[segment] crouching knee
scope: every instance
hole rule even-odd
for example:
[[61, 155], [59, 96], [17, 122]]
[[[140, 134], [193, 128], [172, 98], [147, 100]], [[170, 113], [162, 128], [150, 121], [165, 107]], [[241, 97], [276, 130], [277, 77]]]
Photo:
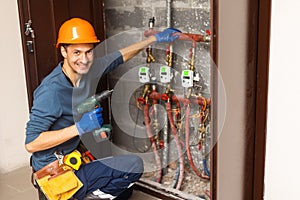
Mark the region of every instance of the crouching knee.
[[133, 170], [132, 171], [133, 173], [137, 173], [142, 174], [144, 171], [144, 165], [143, 161], [140, 157], [135, 155], [131, 155], [131, 158], [130, 158]]

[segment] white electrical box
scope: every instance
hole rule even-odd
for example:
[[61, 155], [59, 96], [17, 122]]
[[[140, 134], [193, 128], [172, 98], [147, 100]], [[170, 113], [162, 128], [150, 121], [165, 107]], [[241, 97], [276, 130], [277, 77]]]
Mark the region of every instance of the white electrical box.
[[173, 77], [173, 75], [171, 71], [171, 67], [165, 66], [161, 66], [160, 71], [160, 82], [163, 83], [170, 83]]
[[193, 71], [191, 70], [183, 70], [182, 73], [182, 86], [185, 87], [192, 87], [193, 85], [193, 78], [194, 80]]
[[146, 83], [150, 82], [150, 75], [149, 68], [147, 67], [140, 67], [139, 70], [139, 81], [142, 83]]

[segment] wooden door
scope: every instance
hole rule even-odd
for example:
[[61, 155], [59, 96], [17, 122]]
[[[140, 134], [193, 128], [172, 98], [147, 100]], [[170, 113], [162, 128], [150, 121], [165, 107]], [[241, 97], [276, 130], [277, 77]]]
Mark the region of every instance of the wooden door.
[[51, 0], [47, 1], [35, 0], [18, 0], [18, 4], [22, 36], [24, 60], [26, 77], [29, 106], [30, 108], [32, 105], [34, 89], [39, 85], [42, 80], [58, 63], [62, 58], [55, 46], [59, 27], [64, 21], [72, 17], [81, 17], [91, 22], [95, 29], [97, 35], [100, 40], [104, 39], [103, 7], [103, 0]]

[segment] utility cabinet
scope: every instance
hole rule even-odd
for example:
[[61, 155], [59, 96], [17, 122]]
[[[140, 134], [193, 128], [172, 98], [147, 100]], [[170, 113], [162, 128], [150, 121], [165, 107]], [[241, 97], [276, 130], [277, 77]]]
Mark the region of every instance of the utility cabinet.
[[137, 56], [109, 74], [107, 79], [109, 89], [114, 89], [110, 102], [111, 113], [110, 118], [113, 129], [111, 151], [112, 155], [132, 153], [139, 155], [144, 161], [145, 171], [138, 185], [139, 189], [155, 193], [163, 198], [178, 199], [213, 199], [214, 169], [214, 145], [218, 137], [217, 127], [215, 121], [217, 117], [214, 105], [214, 85], [218, 80], [218, 75], [212, 52], [212, 34], [213, 29], [211, 7], [211, 2], [207, 0], [201, 1], [157, 1], [153, 2], [143, 1], [140, 7], [136, 7], [133, 1], [127, 1], [120, 4], [115, 1], [105, 1], [106, 31], [108, 36], [103, 46], [98, 46], [96, 52], [102, 52], [104, 47], [107, 54], [150, 36], [169, 27], [180, 30], [179, 37], [174, 43], [163, 43], [151, 45]]

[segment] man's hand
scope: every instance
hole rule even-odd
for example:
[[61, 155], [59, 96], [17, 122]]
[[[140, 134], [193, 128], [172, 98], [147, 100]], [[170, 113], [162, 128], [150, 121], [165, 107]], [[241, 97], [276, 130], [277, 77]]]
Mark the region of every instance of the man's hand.
[[101, 128], [103, 123], [102, 112], [102, 108], [100, 107], [84, 114], [79, 122], [76, 122], [75, 124], [80, 136], [81, 136], [86, 133], [91, 132], [96, 129], [97, 129]]
[[178, 33], [182, 32], [177, 29], [172, 28], [168, 28], [166, 29], [165, 30], [154, 35], [156, 39], [156, 42], [172, 42], [178, 38], [180, 36], [178, 35], [174, 35], [174, 33]]

